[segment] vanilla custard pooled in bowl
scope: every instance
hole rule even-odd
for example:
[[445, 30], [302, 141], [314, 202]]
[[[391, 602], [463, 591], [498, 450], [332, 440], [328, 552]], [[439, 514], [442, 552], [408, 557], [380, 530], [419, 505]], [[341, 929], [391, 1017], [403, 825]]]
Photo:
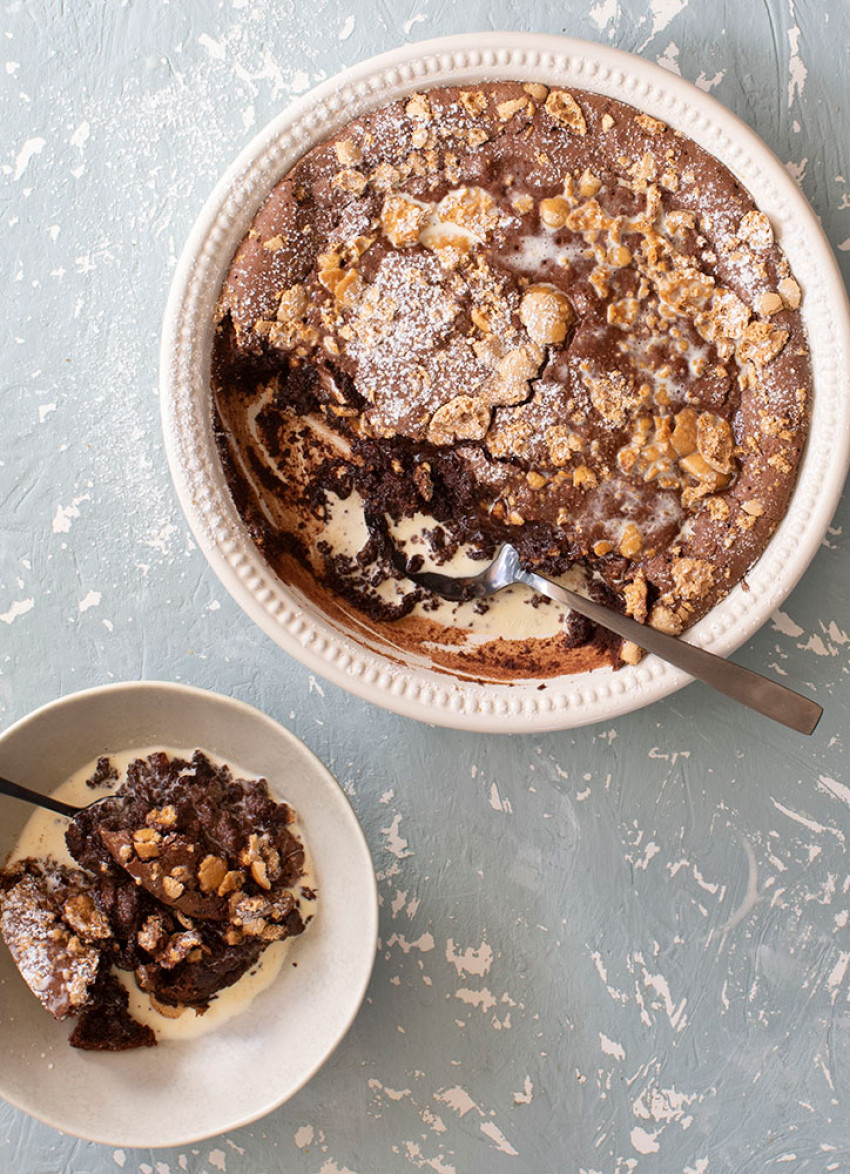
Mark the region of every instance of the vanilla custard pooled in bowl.
[[212, 372], [218, 446], [235, 503], [265, 559], [283, 581], [308, 593], [327, 613], [399, 652], [426, 652], [434, 666], [485, 680], [545, 677], [638, 659], [638, 649], [517, 587], [487, 603], [440, 603], [392, 570], [386, 536], [418, 562], [467, 573], [509, 540], [527, 564], [666, 632], [680, 633], [730, 591], [761, 553], [788, 505], [805, 436], [811, 375], [797, 286], [767, 218], [726, 167], [680, 132], [611, 98], [527, 82], [430, 89], [368, 113], [308, 152], [268, 196], [234, 258], [220, 297]]

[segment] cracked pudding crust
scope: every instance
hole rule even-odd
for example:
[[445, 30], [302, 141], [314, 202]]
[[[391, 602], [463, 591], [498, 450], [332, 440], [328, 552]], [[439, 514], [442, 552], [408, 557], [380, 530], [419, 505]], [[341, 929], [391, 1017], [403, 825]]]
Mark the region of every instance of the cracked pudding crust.
[[307, 153], [269, 195], [231, 263], [219, 304], [212, 378], [218, 446], [235, 503], [264, 557], [282, 580], [314, 597], [326, 612], [391, 650], [424, 652], [433, 665], [486, 680], [545, 676], [638, 660], [641, 650], [524, 592], [513, 600], [448, 607], [396, 575], [382, 545], [387, 529], [406, 552], [452, 571], [456, 557], [489, 558], [504, 540], [515, 544], [524, 562], [666, 632], [680, 633], [724, 596], [758, 557], [787, 508], [806, 431], [811, 369], [799, 309], [802, 295], [764, 213], [721, 162], [658, 120], [606, 97], [529, 83], [496, 83], [418, 93], [362, 117]]

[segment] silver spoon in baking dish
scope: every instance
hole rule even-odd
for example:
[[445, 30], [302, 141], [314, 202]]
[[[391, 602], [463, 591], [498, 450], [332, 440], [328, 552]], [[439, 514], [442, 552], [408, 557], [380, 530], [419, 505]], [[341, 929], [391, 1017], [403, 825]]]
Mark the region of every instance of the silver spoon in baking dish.
[[822, 714], [822, 707], [778, 683], [679, 638], [665, 634], [565, 588], [538, 574], [523, 569], [517, 551], [509, 544], [502, 546], [494, 561], [478, 575], [457, 577], [431, 572], [412, 572], [403, 553], [387, 541], [388, 551], [395, 568], [414, 583], [450, 601], [461, 601], [489, 596], [514, 583], [523, 583], [539, 593], [565, 605], [584, 617], [647, 650], [731, 698], [770, 718], [807, 735], [813, 732]]

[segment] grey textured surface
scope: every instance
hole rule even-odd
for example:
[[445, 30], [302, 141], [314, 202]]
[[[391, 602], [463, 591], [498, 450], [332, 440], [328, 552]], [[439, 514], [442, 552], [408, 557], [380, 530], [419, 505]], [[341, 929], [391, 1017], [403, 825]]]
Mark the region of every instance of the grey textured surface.
[[615, 0], [509, 3], [349, 0], [339, 3], [53, 3], [34, 0], [2, 5], [3, 428], [0, 443], [0, 720], [5, 725], [60, 694], [115, 679], [173, 679], [237, 695], [283, 721], [325, 761], [351, 796], [372, 845], [382, 896], [381, 948], [367, 1002], [348, 1037], [319, 1075], [286, 1106], [254, 1126], [182, 1151], [118, 1151], [69, 1139], [0, 1103], [0, 1170], [5, 1174], [112, 1174], [119, 1169], [147, 1174], [367, 1174], [422, 1169], [440, 1174], [562, 1170], [602, 1174], [846, 1170], [850, 1164], [850, 878], [850, 779], [845, 764], [850, 656], [846, 498], [805, 580], [738, 658], [812, 691], [827, 709], [817, 734], [806, 742], [727, 704], [699, 685], [604, 728], [507, 740], [441, 731], [391, 716], [313, 678], [256, 630], [226, 595], [191, 540], [171, 487], [162, 450], [156, 387], [158, 326], [177, 252], [214, 181], [249, 136], [291, 98], [343, 66], [408, 39], [495, 27], [571, 33], [636, 51], [709, 89], [764, 137], [803, 186], [848, 272], [850, 221], [846, 57], [850, 20], [845, 0], [778, 0], [715, 5], [703, 0]]

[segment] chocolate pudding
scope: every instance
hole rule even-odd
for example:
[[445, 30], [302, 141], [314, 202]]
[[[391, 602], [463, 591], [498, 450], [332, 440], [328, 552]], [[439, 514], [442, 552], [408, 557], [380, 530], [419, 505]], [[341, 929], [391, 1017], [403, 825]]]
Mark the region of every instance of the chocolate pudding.
[[641, 650], [519, 588], [486, 604], [443, 604], [393, 570], [386, 543], [391, 540], [419, 565], [478, 570], [508, 540], [532, 567], [665, 632], [679, 634], [727, 594], [761, 553], [788, 505], [806, 432], [811, 370], [800, 310], [801, 294], [768, 220], [730, 170], [684, 135], [630, 106], [596, 94], [508, 82], [420, 92], [364, 115], [307, 153], [270, 193], [234, 257], [220, 295], [212, 373], [216, 433], [233, 500], [262, 555], [283, 582], [317, 601], [329, 615], [390, 655], [414, 651], [434, 666], [479, 679], [538, 678], [638, 660]]
[[[293, 809], [270, 798], [266, 780], [235, 779], [229, 768], [196, 751], [190, 761], [161, 752], [131, 761], [119, 789], [76, 816], [67, 827], [65, 842], [77, 869], [49, 854], [43, 860], [25, 855], [0, 870], [0, 929], [18, 968], [35, 995], [56, 1018], [78, 1017], [70, 1044], [90, 1050], [118, 1050], [157, 1043], [154, 1031], [130, 1015], [128, 988], [117, 979], [116, 972], [128, 972], [159, 1014], [171, 1019], [189, 1008], [203, 1015], [217, 995], [251, 970], [269, 945], [301, 934], [310, 918], [307, 907], [316, 894], [305, 886], [305, 849], [292, 830]], [[119, 777], [111, 760], [103, 758], [89, 781], [90, 788], [112, 787]]]

